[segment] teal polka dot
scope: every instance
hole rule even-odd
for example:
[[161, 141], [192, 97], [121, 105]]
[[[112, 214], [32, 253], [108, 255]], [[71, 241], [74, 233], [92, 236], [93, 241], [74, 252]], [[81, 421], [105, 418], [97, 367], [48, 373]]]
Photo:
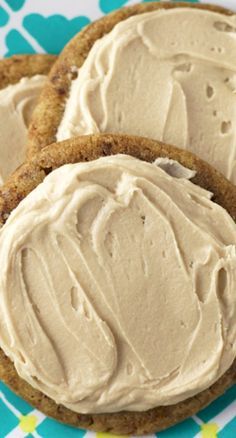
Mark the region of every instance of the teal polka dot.
[[5, 26], [9, 20], [9, 16], [7, 12], [0, 6], [0, 27]]
[[13, 11], [17, 11], [21, 9], [25, 2], [25, 0], [5, 0], [6, 2]]
[[100, 8], [102, 12], [106, 14], [107, 13], [111, 12], [125, 5], [128, 1], [129, 0], [100, 0], [99, 3]]
[[38, 42], [45, 51], [52, 54], [58, 54], [63, 48], [68, 41], [86, 25], [90, 22], [89, 18], [82, 16], [76, 17], [71, 20], [69, 20], [63, 16], [59, 15], [54, 15], [47, 17], [45, 17], [39, 14], [30, 14], [24, 18], [23, 23], [25, 28]]
[[8, 50], [8, 51], [5, 55], [5, 57], [9, 57], [15, 54], [30, 54], [35, 53], [35, 51], [31, 45], [28, 42], [16, 29], [13, 29], [7, 34], [6, 39], [6, 43]]

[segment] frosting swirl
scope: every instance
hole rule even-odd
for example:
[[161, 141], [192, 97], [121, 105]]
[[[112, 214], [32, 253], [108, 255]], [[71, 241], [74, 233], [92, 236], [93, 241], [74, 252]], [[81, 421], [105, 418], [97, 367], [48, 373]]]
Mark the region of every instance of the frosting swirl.
[[[235, 296], [236, 274], [236, 225], [225, 209], [211, 201], [211, 194], [188, 180], [194, 173], [176, 163], [160, 160], [152, 164], [124, 155], [115, 155], [90, 162], [66, 165], [54, 171], [14, 209], [0, 233], [0, 345], [13, 361], [20, 376], [58, 402], [77, 412], [111, 412], [125, 410], [145, 410], [156, 406], [176, 403], [202, 391], [213, 383], [230, 367], [236, 355], [236, 307]], [[172, 175], [161, 168], [168, 168]]]
[[57, 139], [61, 140], [78, 135], [107, 132], [134, 134], [156, 139], [185, 148], [195, 153], [218, 169], [236, 185], [236, 67], [236, 16], [225, 16], [219, 13], [186, 7], [186, 8], [161, 9], [131, 17], [117, 24], [113, 30], [95, 43], [79, 72], [78, 78], [73, 81], [63, 117], [57, 133]]

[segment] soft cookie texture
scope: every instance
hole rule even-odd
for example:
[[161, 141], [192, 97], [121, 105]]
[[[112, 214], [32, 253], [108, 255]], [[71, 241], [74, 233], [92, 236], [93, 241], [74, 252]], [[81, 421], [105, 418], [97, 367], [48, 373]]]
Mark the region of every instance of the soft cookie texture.
[[7, 178], [18, 166], [24, 162], [26, 154], [27, 129], [35, 106], [42, 88], [46, 81], [46, 76], [56, 58], [49, 55], [21, 55], [0, 61], [0, 183], [3, 183]]
[[[20, 167], [0, 191], [0, 214], [1, 222], [4, 223], [10, 213], [24, 197], [36, 187], [50, 172], [63, 164], [81, 162], [115, 154], [127, 154], [146, 161], [151, 162], [160, 157], [173, 159], [188, 168], [197, 172], [192, 181], [196, 184], [208, 190], [213, 193], [213, 200], [225, 208], [234, 220], [236, 219], [236, 188], [225, 179], [222, 175], [207, 164], [192, 154], [158, 142], [138, 137], [111, 135], [101, 135], [80, 137], [49, 146], [27, 163]], [[143, 434], [161, 430], [185, 418], [201, 409], [225, 391], [236, 379], [236, 361], [216, 383], [196, 396], [171, 406], [163, 406], [142, 412], [123, 412], [107, 414], [78, 414], [56, 403], [39, 391], [33, 388], [19, 377], [11, 361], [1, 350], [0, 359], [0, 377], [18, 393], [35, 406], [47, 414], [63, 422], [97, 431], [105, 431], [117, 434]]]
[[[78, 135], [106, 132], [140, 135], [160, 140], [194, 152], [219, 170], [234, 183], [236, 178], [235, 163], [234, 126], [233, 122], [235, 101], [234, 88], [235, 77], [232, 71], [234, 47], [233, 31], [235, 24], [235, 18], [230, 11], [215, 6], [178, 3], [151, 2], [122, 9], [90, 25], [70, 41], [60, 56], [50, 75], [50, 81], [44, 90], [29, 132], [29, 150], [33, 152], [56, 140], [60, 141]], [[184, 22], [191, 23], [185, 28]]]
[[10, 85], [15, 84], [25, 77], [31, 77], [37, 75], [47, 75], [56, 59], [56, 56], [50, 55], [15, 55], [10, 58], [0, 60], [0, 90]]

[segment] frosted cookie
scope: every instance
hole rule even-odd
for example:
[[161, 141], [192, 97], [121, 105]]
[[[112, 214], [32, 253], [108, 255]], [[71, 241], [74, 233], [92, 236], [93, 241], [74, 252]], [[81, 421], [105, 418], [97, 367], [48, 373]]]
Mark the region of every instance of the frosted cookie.
[[30, 128], [30, 150], [35, 151], [56, 140], [60, 141], [78, 135], [111, 132], [139, 135], [163, 141], [194, 152], [222, 172], [227, 178], [236, 184], [236, 150], [235, 141], [236, 75], [235, 64], [236, 42], [235, 38], [236, 26], [236, 16], [229, 11], [215, 6], [155, 2], [146, 4], [140, 4], [120, 10], [88, 26], [69, 43], [61, 54], [50, 75], [50, 82], [46, 87]]
[[9, 217], [0, 232], [0, 377], [14, 390], [39, 409], [58, 420], [80, 427], [120, 434], [145, 434], [161, 430], [197, 412], [226, 390], [236, 379], [236, 324], [235, 284], [236, 280], [236, 188], [214, 169], [191, 153], [144, 138], [128, 136], [97, 135], [80, 137], [49, 146], [17, 170], [0, 192], [0, 210], [2, 223]]
[[0, 60], [0, 184], [2, 184], [13, 171], [24, 161], [26, 153], [26, 146], [27, 130], [33, 110], [37, 102], [38, 97], [46, 81], [46, 77], [55, 59], [53, 55], [17, 55], [7, 59]]

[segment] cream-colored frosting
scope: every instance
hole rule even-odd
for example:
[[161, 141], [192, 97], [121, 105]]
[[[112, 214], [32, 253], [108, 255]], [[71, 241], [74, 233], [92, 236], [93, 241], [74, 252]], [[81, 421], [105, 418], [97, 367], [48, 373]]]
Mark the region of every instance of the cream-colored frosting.
[[57, 138], [61, 140], [80, 134], [104, 132], [114, 132], [141, 135], [153, 138], [191, 150], [213, 165], [236, 185], [236, 15], [228, 17], [218, 13], [186, 7], [155, 11], [135, 16], [117, 24], [113, 30], [95, 43], [79, 72], [78, 78], [73, 81], [62, 121], [58, 129]]
[[33, 110], [35, 106], [40, 92], [45, 82], [46, 77], [42, 75], [36, 75], [30, 78], [23, 78], [17, 83], [0, 90], [0, 184], [2, 184], [7, 178], [25, 159], [26, 149], [27, 129], [31, 116]]
[[[236, 355], [236, 303], [235, 298], [236, 276], [236, 225], [224, 209], [211, 201], [211, 194], [182, 177], [171, 176], [157, 165], [166, 166], [166, 162], [150, 164], [124, 155], [117, 155], [86, 163], [66, 165], [54, 171], [30, 194], [14, 210], [0, 233], [0, 344], [13, 361], [20, 376], [58, 402], [77, 412], [108, 412], [126, 410], [144, 410], [159, 405], [170, 405], [198, 393], [216, 381], [231, 365]], [[178, 176], [193, 176], [192, 172], [179, 168]], [[169, 165], [170, 172], [176, 175], [176, 165]]]

